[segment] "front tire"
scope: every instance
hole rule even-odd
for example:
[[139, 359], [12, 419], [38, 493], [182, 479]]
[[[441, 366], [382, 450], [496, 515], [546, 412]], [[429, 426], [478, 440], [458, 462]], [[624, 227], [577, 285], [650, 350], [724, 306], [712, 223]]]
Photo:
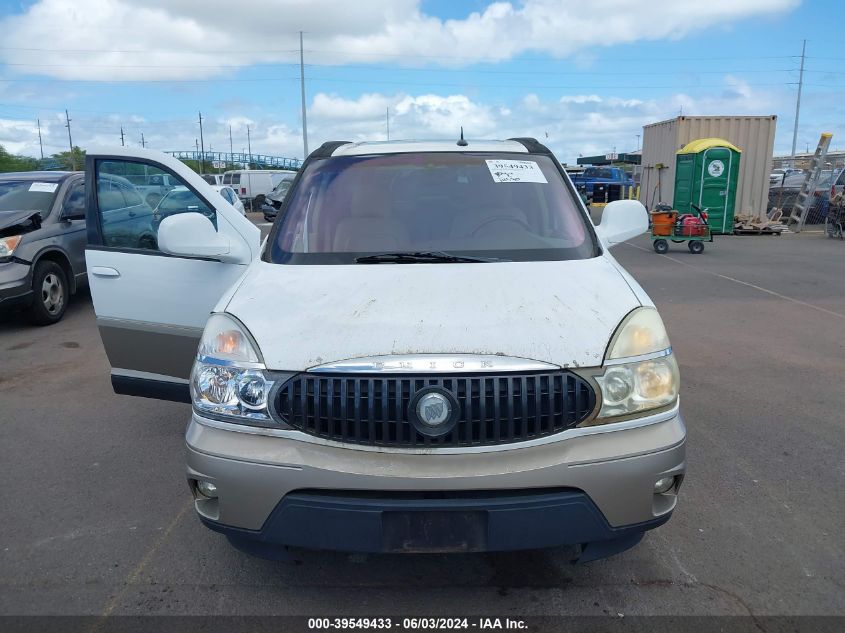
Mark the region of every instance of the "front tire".
[[40, 261], [36, 266], [33, 276], [33, 301], [29, 309], [29, 318], [36, 325], [43, 326], [53, 324], [61, 320], [67, 307], [69, 296], [69, 288], [66, 273], [55, 261]]
[[656, 253], [661, 254], [665, 254], [669, 251], [669, 246], [667, 241], [663, 239], [654, 240], [653, 247]]

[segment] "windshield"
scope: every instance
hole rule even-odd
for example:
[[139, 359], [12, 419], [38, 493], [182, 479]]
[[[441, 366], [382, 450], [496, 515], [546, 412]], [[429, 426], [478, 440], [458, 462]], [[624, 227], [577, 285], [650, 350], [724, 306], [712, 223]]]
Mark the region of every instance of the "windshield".
[[273, 193], [278, 194], [283, 194], [287, 192], [290, 187], [292, 183], [292, 179], [286, 179], [279, 182], [273, 190]]
[[42, 217], [46, 217], [52, 206], [59, 184], [55, 182], [41, 182], [29, 180], [21, 181], [0, 181], [0, 212], [13, 211], [23, 211], [32, 210], [41, 212]]
[[517, 261], [579, 259], [594, 256], [596, 247], [582, 211], [551, 158], [544, 156], [522, 154], [442, 153], [415, 153], [327, 158], [311, 162], [301, 176], [281, 224], [276, 227], [268, 260], [279, 263], [350, 264], [366, 254], [433, 251], [462, 256]]

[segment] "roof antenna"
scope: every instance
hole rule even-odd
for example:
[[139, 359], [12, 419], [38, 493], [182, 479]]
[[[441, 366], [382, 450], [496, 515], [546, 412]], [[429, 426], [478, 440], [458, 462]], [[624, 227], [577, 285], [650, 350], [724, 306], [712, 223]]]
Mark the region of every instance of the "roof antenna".
[[468, 143], [464, 138], [463, 128], [461, 125], [460, 132], [460, 138], [457, 142], [457, 146], [464, 147], [468, 145]]

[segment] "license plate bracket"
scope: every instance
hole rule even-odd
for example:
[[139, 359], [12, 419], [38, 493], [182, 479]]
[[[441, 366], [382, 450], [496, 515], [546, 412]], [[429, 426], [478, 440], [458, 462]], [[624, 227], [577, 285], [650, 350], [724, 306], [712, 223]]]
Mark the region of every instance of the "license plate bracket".
[[487, 511], [464, 511], [420, 510], [418, 511], [384, 511], [382, 517], [383, 549], [387, 552], [467, 552], [482, 551], [486, 550], [488, 515]]

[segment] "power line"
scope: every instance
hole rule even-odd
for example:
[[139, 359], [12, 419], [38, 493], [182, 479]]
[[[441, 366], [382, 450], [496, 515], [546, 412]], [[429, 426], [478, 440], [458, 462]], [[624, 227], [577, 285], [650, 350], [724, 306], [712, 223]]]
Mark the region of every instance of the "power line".
[[[751, 69], [711, 69], [707, 70], [689, 69], [650, 71], [627, 70], [623, 71], [561, 71], [539, 70], [514, 70], [425, 67], [411, 66], [391, 66], [383, 68], [384, 70], [408, 72], [513, 75], [543, 75], [580, 76], [668, 76], [687, 73], [696, 74], [752, 73], [759, 74], [766, 73], [797, 72], [799, 68]], [[213, 65], [177, 64], [155, 65], [113, 64], [85, 64], [85, 68], [144, 69], [183, 69], [212, 68], [241, 69], [251, 66], [270, 65], [275, 66], [297, 67], [301, 64], [289, 63], [269, 63], [261, 63], [230, 65]], [[373, 64], [322, 64], [313, 62], [303, 65], [309, 68], [332, 68], [373, 70]], [[42, 68], [79, 68], [79, 64], [43, 64], [3, 63], [7, 66]]]
[[[607, 84], [603, 85], [515, 84], [435, 81], [417, 82], [398, 80], [378, 80], [366, 79], [367, 83], [386, 85], [437, 86], [458, 87], [493, 88], [549, 89], [580, 90], [668, 89], [724, 88], [726, 84], [692, 84], [644, 85], [640, 84], [632, 85]], [[233, 79], [220, 78], [209, 80], [83, 80], [67, 79], [22, 79], [0, 78], [0, 82], [74, 83], [101, 83], [113, 86], [117, 84], [196, 84], [213, 83], [217, 84], [230, 82], [243, 83], [257, 82], [264, 83], [276, 83], [286, 81], [299, 81], [299, 77], [284, 78], [270, 77], [268, 78]], [[349, 79], [330, 77], [310, 76], [310, 82], [339, 83], [362, 83], [362, 79]], [[782, 86], [797, 82], [748, 82], [748, 86]]]
[[[569, 57], [526, 57], [518, 55], [509, 58], [449, 55], [430, 55], [415, 53], [398, 53], [376, 50], [361, 51], [326, 49], [308, 49], [304, 52], [347, 56], [351, 55], [360, 56], [418, 59], [463, 60], [478, 63], [499, 63], [512, 60], [527, 61], [552, 62], [569, 59]], [[128, 53], [149, 54], [151, 49], [74, 49], [31, 47], [0, 47], [0, 50], [17, 51], [75, 53]], [[674, 61], [696, 61], [735, 60], [736, 56], [693, 56], [673, 57], [657, 55], [650, 57], [626, 57], [625, 61], [657, 61], [661, 62]], [[249, 54], [269, 55], [276, 54], [297, 54], [300, 49], [277, 49], [255, 48], [253, 49], [215, 49], [216, 55]], [[743, 55], [743, 60], [758, 59], [798, 59], [798, 55], [779, 55], [751, 56]], [[190, 49], [167, 49], [170, 54], [207, 54], [206, 50]], [[619, 61], [619, 57], [591, 57], [589, 61]]]

